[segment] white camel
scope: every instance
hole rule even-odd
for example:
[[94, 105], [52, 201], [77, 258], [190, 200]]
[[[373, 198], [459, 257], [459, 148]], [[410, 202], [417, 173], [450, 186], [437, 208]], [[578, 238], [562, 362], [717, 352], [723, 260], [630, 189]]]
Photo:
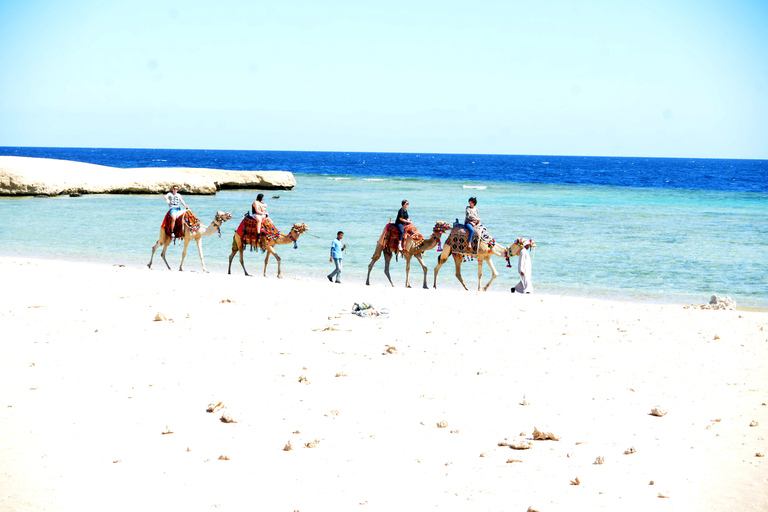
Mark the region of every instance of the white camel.
[[[230, 213], [218, 211], [212, 223], [207, 226], [202, 226], [193, 232], [184, 221], [188, 214], [194, 216], [189, 209], [184, 214], [177, 222], [183, 224], [183, 235], [184, 245], [179, 270], [182, 271], [184, 261], [190, 241], [194, 239], [196, 242], [201, 262], [203, 272], [207, 272], [204, 262], [202, 247], [202, 238], [212, 235], [215, 231], [220, 233], [220, 228], [223, 223], [233, 217]], [[151, 269], [154, 255], [157, 248], [163, 246], [161, 256], [169, 270], [172, 270], [166, 259], [166, 251], [173, 238], [165, 233], [165, 221], [161, 227], [158, 240], [152, 249], [152, 254], [149, 262], [147, 266]]]

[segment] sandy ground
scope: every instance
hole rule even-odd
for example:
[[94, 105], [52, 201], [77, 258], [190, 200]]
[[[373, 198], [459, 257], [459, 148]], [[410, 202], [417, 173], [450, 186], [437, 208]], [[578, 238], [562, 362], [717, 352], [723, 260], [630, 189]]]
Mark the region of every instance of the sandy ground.
[[[444, 509], [473, 511], [672, 510], [768, 510], [768, 464], [755, 454], [768, 452], [768, 312], [690, 310], [678, 305], [613, 302], [560, 296], [411, 289], [122, 267], [5, 257], [0, 262], [0, 511], [246, 511], [375, 511]], [[389, 309], [388, 317], [360, 318], [350, 312], [355, 301]], [[559, 440], [533, 440], [534, 428], [554, 434]], [[520, 441], [532, 447], [523, 451], [504, 446]], [[657, 406], [669, 412], [660, 418], [649, 414]], [[208, 414], [208, 404], [220, 402], [225, 407]]]

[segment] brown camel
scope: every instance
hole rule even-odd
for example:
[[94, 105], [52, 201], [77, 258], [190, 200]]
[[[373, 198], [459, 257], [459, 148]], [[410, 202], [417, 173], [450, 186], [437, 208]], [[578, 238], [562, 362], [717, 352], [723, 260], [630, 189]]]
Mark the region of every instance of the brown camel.
[[424, 273], [423, 287], [428, 290], [427, 279], [427, 268], [422, 258], [424, 252], [432, 249], [438, 244], [442, 235], [450, 230], [450, 224], [445, 222], [437, 222], [434, 227], [430, 238], [424, 239], [419, 232], [413, 229], [414, 237], [406, 236], [403, 242], [403, 251], [398, 251], [397, 246], [397, 228], [391, 223], [387, 224], [378, 242], [374, 253], [369, 264], [366, 285], [370, 284], [370, 274], [375, 264], [383, 253], [385, 260], [384, 272], [392, 286], [394, 286], [389, 271], [390, 263], [393, 253], [403, 255], [406, 261], [406, 287], [410, 288], [409, 275], [411, 258], [415, 257], [422, 266]]
[[[508, 248], [497, 245], [490, 245], [490, 239], [476, 234], [477, 246], [477, 254], [466, 252], [456, 252], [457, 245], [454, 240], [467, 240], [467, 234], [463, 224], [457, 223], [453, 228], [438, 259], [434, 272], [433, 288], [436, 288], [436, 279], [441, 266], [446, 262], [449, 256], [453, 256], [456, 270], [455, 275], [465, 289], [468, 289], [462, 278], [461, 269], [465, 254], [477, 258], [478, 262], [478, 290], [487, 291], [492, 282], [499, 275], [490, 256], [503, 257], [507, 259], [518, 255], [523, 247], [518, 243], [523, 239], [519, 239]], [[483, 264], [486, 260], [492, 272], [492, 277], [486, 285], [482, 288]]]
[[[264, 263], [264, 276], [266, 278], [268, 262], [271, 255], [277, 260], [278, 270], [277, 277], [281, 279], [281, 259], [274, 250], [274, 245], [282, 245], [296, 242], [300, 235], [309, 229], [305, 223], [295, 223], [288, 234], [280, 234], [280, 236], [274, 239], [268, 239], [264, 235], [260, 238], [258, 247], [267, 252]], [[242, 236], [236, 231], [233, 239], [232, 248], [232, 252], [229, 258], [229, 263], [228, 274], [231, 274], [231, 265], [235, 254], [239, 252], [239, 260], [246, 276], [249, 276], [244, 264], [243, 254], [245, 246]]]
[[[176, 236], [184, 239], [184, 244], [179, 271], [182, 271], [184, 261], [190, 241], [194, 239], [196, 242], [201, 262], [203, 272], [207, 272], [204, 262], [202, 247], [202, 237], [206, 237], [211, 235], [215, 232], [220, 232], [220, 228], [223, 223], [233, 217], [230, 213], [218, 211], [215, 216], [214, 221], [208, 226], [201, 226], [193, 232], [184, 220], [190, 216], [194, 221], [198, 220], [190, 210], [188, 210], [177, 220], [176, 227]], [[166, 259], [166, 251], [172, 240], [174, 240], [166, 231], [165, 227], [167, 220], [167, 216], [160, 230], [158, 240], [152, 249], [150, 261], [147, 266], [151, 268], [155, 251], [159, 247], [163, 245], [161, 256], [170, 271], [171, 268]]]

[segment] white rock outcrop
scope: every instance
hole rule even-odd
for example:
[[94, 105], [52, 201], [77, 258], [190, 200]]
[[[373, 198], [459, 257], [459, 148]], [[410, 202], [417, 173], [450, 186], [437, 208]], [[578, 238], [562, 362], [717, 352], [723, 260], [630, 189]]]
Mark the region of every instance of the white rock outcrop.
[[55, 195], [79, 193], [98, 194], [129, 194], [162, 193], [169, 191], [173, 185], [179, 185], [182, 193], [191, 194], [213, 194], [222, 189], [278, 189], [289, 190], [297, 184], [292, 173], [287, 171], [237, 171], [190, 168], [150, 168], [124, 169], [72, 161], [28, 157], [0, 156], [0, 196]]

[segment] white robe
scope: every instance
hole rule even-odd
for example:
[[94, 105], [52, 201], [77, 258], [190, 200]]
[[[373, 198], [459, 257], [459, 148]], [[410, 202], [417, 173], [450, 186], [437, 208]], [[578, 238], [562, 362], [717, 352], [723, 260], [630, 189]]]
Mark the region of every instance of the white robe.
[[530, 255], [528, 249], [523, 248], [520, 253], [519, 258], [518, 271], [520, 275], [520, 282], [515, 287], [515, 291], [519, 293], [530, 293], [533, 291], [532, 276], [532, 265]]

